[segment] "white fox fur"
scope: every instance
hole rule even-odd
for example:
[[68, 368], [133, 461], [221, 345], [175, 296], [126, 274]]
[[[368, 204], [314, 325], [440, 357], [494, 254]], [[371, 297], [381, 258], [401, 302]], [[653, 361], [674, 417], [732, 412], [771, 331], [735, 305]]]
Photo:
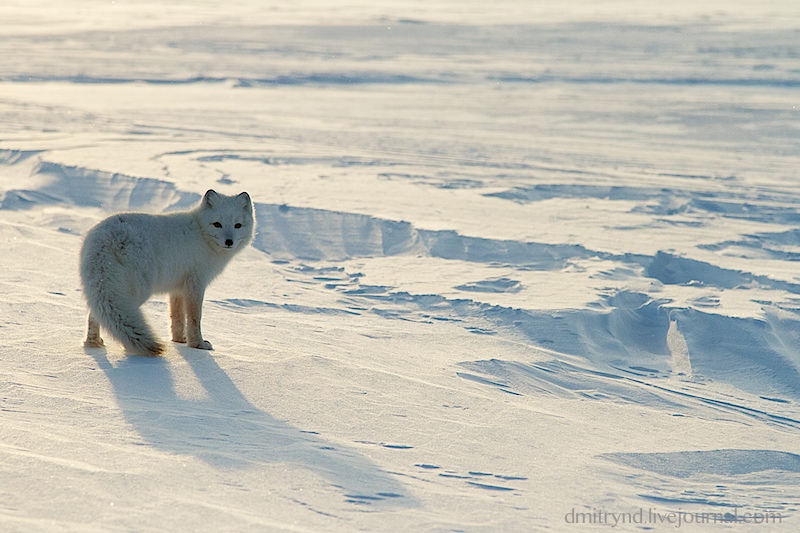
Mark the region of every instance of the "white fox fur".
[[139, 307], [155, 293], [169, 293], [172, 340], [198, 349], [212, 349], [211, 343], [203, 339], [200, 326], [204, 293], [207, 286], [220, 273], [235, 254], [245, 248], [254, 236], [254, 217], [251, 199], [246, 192], [233, 196], [225, 196], [209, 190], [194, 210], [164, 214], [124, 213], [109, 217], [92, 228], [85, 237], [80, 256], [80, 273], [84, 294], [89, 310], [88, 331], [85, 344], [88, 348], [104, 346], [99, 329], [100, 325], [132, 352], [149, 355], [160, 355], [165, 347], [152, 332]]

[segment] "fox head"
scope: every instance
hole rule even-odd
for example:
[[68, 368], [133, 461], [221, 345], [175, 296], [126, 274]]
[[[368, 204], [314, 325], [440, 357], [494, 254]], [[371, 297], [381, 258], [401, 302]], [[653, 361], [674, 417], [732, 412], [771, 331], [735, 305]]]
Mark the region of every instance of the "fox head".
[[205, 193], [198, 210], [198, 219], [201, 225], [205, 239], [214, 251], [238, 251], [245, 247], [253, 238], [254, 230], [254, 219], [252, 202], [248, 193], [243, 192], [236, 196], [228, 196], [220, 194], [211, 189]]

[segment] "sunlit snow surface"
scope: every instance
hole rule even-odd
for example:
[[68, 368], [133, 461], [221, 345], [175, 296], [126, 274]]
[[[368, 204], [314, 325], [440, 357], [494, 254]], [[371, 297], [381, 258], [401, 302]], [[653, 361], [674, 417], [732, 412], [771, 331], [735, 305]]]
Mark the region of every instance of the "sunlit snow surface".
[[[800, 173], [800, 7], [788, 2], [567, 2], [243, 2], [9, 1], [0, 6], [0, 266], [0, 531], [483, 531], [606, 530], [621, 513], [644, 521], [615, 524], [619, 531], [676, 528], [667, 518], [682, 515], [681, 529], [709, 531], [698, 515], [721, 516], [714, 530], [794, 530], [800, 521]], [[259, 230], [254, 242], [205, 293], [204, 332], [217, 349], [209, 353], [174, 344], [163, 358], [130, 357], [108, 336], [106, 350], [84, 350], [85, 311], [77, 277], [77, 251], [86, 229], [112, 212], [187, 209], [210, 187], [228, 194], [247, 190], [255, 201]], [[160, 297], [145, 305], [150, 322], [167, 339], [167, 303]], [[773, 517], [771, 524], [745, 524], [745, 514]]]

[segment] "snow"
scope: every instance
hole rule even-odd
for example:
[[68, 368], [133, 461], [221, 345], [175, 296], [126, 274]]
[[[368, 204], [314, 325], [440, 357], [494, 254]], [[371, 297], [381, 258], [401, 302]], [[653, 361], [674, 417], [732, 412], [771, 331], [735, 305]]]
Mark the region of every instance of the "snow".
[[[0, 7], [0, 236], [4, 245], [0, 273], [0, 531], [396, 531], [795, 530], [800, 520], [800, 293], [798, 51], [800, 8], [783, 1], [644, 2], [383, 1], [318, 2], [130, 2], [9, 0]], [[77, 274], [77, 252], [86, 229], [110, 213], [127, 210], [160, 212], [191, 207], [209, 187], [228, 194], [248, 191], [256, 204], [259, 234], [206, 293], [203, 330], [216, 349], [210, 353], [172, 344], [163, 358], [131, 356], [109, 338], [107, 350], [83, 349], [86, 314]], [[157, 297], [144, 307], [153, 327], [167, 339], [166, 300]]]

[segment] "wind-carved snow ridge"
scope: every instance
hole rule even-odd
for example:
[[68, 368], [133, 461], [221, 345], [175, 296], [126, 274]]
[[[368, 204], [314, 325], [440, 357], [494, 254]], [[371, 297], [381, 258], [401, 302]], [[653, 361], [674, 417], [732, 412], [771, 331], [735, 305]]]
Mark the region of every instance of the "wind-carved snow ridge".
[[18, 150], [0, 149], [0, 165], [14, 165], [26, 160], [42, 152], [41, 150]]
[[683, 285], [710, 286], [725, 289], [732, 289], [751, 286], [756, 284], [794, 294], [800, 294], [800, 284], [773, 279], [767, 276], [759, 275], [722, 268], [709, 263], [687, 258], [664, 252], [658, 252], [645, 267], [645, 275], [654, 278], [667, 285]]
[[325, 260], [334, 261], [357, 257], [377, 257], [413, 253], [444, 259], [484, 263], [502, 263], [533, 270], [562, 268], [569, 259], [592, 257], [594, 253], [578, 245], [557, 245], [467, 237], [453, 231], [435, 231], [418, 229], [408, 222], [380, 219], [371, 216], [281, 205], [258, 204], [256, 208], [259, 230], [253, 246], [278, 259]]
[[737, 240], [730, 240], [710, 245], [701, 245], [700, 248], [713, 251], [745, 250], [749, 255], [784, 261], [800, 261], [800, 254], [797, 250], [800, 245], [800, 230], [792, 229], [787, 231], [775, 232], [767, 232], [744, 236]]
[[369, 216], [277, 205], [259, 204], [255, 207], [259, 230], [253, 243], [255, 247], [277, 259], [326, 260], [340, 260], [355, 257], [374, 257], [400, 254], [422, 249], [418, 233], [409, 223], [383, 220]]
[[[0, 209], [25, 209], [40, 205], [64, 203], [77, 206], [102, 208], [109, 211], [136, 210], [159, 211], [187, 208], [199, 202], [200, 194], [177, 191], [175, 184], [155, 179], [134, 177], [122, 174], [60, 164], [41, 160], [34, 169], [33, 173], [50, 178], [50, 184], [35, 190], [21, 189], [8, 191], [0, 204]], [[17, 156], [9, 159], [15, 164], [34, 154], [30, 153], [23, 157]]]

